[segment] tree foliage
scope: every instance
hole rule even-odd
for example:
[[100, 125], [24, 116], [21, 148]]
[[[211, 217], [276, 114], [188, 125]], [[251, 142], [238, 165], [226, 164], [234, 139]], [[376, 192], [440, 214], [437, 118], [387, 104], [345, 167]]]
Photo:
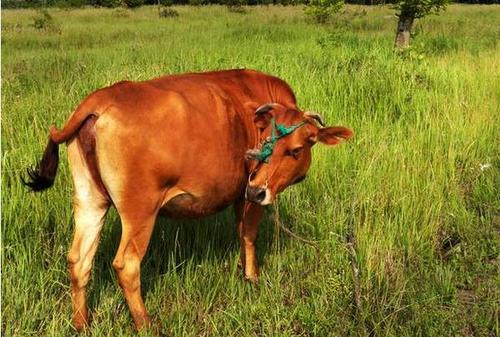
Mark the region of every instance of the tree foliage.
[[402, 0], [395, 5], [396, 15], [399, 17], [397, 26], [395, 42], [395, 48], [400, 49], [408, 48], [410, 45], [411, 34], [413, 25], [415, 19], [421, 18], [429, 14], [436, 13], [444, 9], [447, 4], [450, 0]]
[[344, 4], [344, 0], [309, 0], [309, 1], [305, 10], [305, 14], [312, 18], [315, 22], [320, 23], [325, 23], [329, 20], [332, 15], [340, 10]]
[[104, 7], [113, 8], [118, 7], [122, 5], [122, 1], [120, 0], [97, 0], [97, 1], [96, 5]]
[[125, 0], [123, 1], [126, 6], [127, 7], [132, 8], [139, 7], [143, 5], [144, 5], [144, 0]]
[[394, 6], [397, 12], [396, 14], [397, 16], [412, 17], [415, 19], [421, 18], [430, 14], [437, 13], [445, 8], [445, 7], [449, 2], [449, 0], [404, 0], [399, 2]]
[[247, 12], [243, 6], [247, 4], [245, 0], [225, 0], [224, 2], [229, 11], [235, 13], [239, 13], [243, 14]]

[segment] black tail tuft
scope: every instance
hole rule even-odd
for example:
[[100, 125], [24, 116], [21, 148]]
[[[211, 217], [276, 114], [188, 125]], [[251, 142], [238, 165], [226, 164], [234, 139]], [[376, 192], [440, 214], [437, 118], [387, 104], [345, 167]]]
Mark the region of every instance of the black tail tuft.
[[33, 191], [38, 192], [47, 189], [53, 185], [57, 173], [58, 163], [59, 161], [58, 144], [49, 139], [49, 141], [44, 153], [41, 161], [37, 164], [35, 168], [27, 168], [27, 173], [29, 178], [27, 182], [21, 175], [22, 182]]

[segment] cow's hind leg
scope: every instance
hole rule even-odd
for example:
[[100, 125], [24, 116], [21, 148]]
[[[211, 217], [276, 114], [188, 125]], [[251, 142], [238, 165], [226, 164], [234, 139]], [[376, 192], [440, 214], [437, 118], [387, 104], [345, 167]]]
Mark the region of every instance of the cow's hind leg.
[[150, 207], [144, 204], [144, 199], [124, 204], [122, 201], [118, 207], [122, 223], [122, 235], [119, 247], [113, 263], [118, 279], [120, 285], [123, 291], [133, 319], [137, 330], [150, 325], [150, 318], [146, 309], [141, 293], [140, 266], [147, 249], [153, 229], [157, 212], [156, 205]]
[[121, 220], [122, 230], [120, 243], [113, 264], [119, 284], [122, 289], [137, 329], [150, 325], [150, 319], [142, 298], [141, 289], [141, 263], [147, 249], [153, 229], [155, 220], [162, 203], [164, 195], [163, 187], [159, 183], [156, 170], [152, 170], [149, 164], [152, 158], [147, 155], [150, 149], [145, 141], [148, 136], [136, 132], [128, 125], [123, 125], [111, 115], [113, 111], [110, 107], [111, 112], [100, 116], [96, 123], [96, 149], [100, 174], [112, 201], [117, 210]]
[[68, 264], [71, 280], [73, 311], [73, 317], [74, 327], [78, 330], [82, 330], [88, 323], [88, 312], [86, 302], [86, 286], [90, 278], [90, 274], [94, 258], [99, 241], [101, 229], [103, 224], [105, 215], [110, 205], [108, 200], [93, 181], [82, 153], [76, 139], [68, 145], [68, 155], [74, 182], [74, 208], [75, 230], [73, 241], [68, 256]]

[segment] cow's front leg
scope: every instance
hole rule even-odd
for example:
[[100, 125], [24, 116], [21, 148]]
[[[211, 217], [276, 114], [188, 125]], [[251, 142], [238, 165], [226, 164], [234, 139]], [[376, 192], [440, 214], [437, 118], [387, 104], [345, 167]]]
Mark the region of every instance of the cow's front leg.
[[246, 201], [241, 201], [240, 203], [235, 205], [237, 216], [237, 228], [240, 240], [240, 259], [244, 271], [245, 279], [253, 282], [257, 282], [259, 272], [257, 262], [255, 243], [258, 233], [258, 228], [264, 211], [263, 207], [257, 204]]

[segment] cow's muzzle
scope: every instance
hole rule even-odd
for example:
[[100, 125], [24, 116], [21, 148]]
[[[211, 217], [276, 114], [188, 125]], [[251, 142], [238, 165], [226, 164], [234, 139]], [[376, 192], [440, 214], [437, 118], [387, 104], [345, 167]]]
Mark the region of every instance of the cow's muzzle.
[[246, 190], [246, 194], [245, 196], [247, 200], [261, 205], [267, 205], [271, 203], [271, 193], [269, 189], [267, 188], [258, 187], [252, 186], [247, 186]]

